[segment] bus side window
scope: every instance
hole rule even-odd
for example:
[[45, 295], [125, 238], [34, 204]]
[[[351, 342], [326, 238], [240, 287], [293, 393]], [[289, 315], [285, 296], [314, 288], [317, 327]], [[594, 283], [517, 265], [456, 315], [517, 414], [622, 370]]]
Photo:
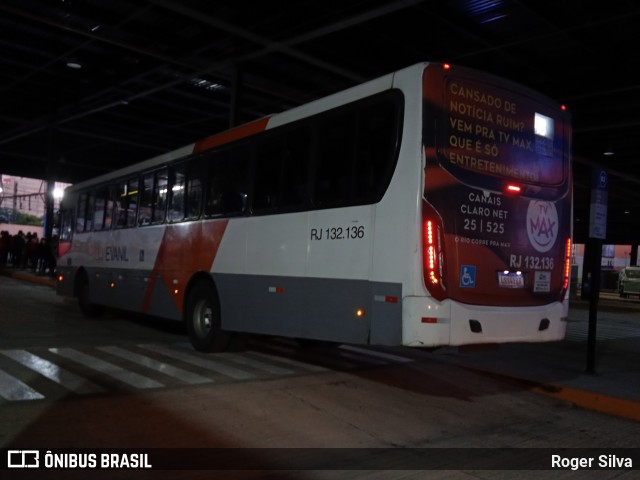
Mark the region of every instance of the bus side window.
[[287, 135], [283, 160], [282, 183], [280, 207], [284, 209], [293, 209], [303, 207], [308, 201], [311, 134], [310, 130], [306, 128], [290, 131]]
[[69, 208], [63, 203], [60, 208], [61, 221], [59, 241], [67, 241], [71, 240], [73, 232], [73, 219], [74, 217], [72, 208]]
[[91, 191], [88, 195], [87, 201], [86, 220], [85, 227], [85, 231], [90, 231], [93, 229], [94, 217], [94, 213], [96, 197], [96, 191]]
[[138, 209], [139, 187], [139, 180], [137, 176], [136, 177], [130, 178], [127, 183], [127, 196], [125, 206], [127, 213], [126, 227], [134, 227], [136, 224], [137, 213]]
[[198, 218], [201, 214], [202, 206], [203, 187], [204, 167], [202, 163], [198, 161], [194, 161], [188, 168], [187, 172], [185, 201], [186, 205], [186, 217], [190, 219]]
[[384, 101], [386, 102], [377, 102], [363, 109], [359, 115], [357, 133], [358, 137], [355, 161], [355, 171], [353, 192], [355, 202], [375, 202], [380, 200], [392, 175], [395, 164], [395, 156], [398, 137], [398, 108], [395, 102]]
[[253, 211], [259, 213], [263, 211], [289, 211], [301, 208], [306, 203], [308, 195], [308, 173], [311, 132], [305, 128], [280, 132], [275, 132], [257, 145], [255, 161], [255, 179], [252, 200]]
[[76, 227], [75, 231], [80, 233], [85, 231], [86, 213], [87, 199], [87, 195], [88, 194], [84, 193], [79, 196], [77, 207], [77, 214]]
[[152, 224], [153, 199], [154, 173], [147, 173], [142, 178], [141, 186], [142, 190], [138, 218], [138, 225], [142, 226]]
[[126, 207], [127, 199], [127, 186], [128, 186], [126, 181], [122, 181], [117, 184], [116, 189], [116, 196], [114, 204], [114, 210], [115, 228], [122, 228], [126, 226], [127, 218], [127, 211]]
[[278, 199], [281, 188], [281, 183], [283, 160], [285, 153], [285, 148], [283, 140], [280, 135], [274, 135], [266, 138], [258, 144], [256, 151], [255, 164], [255, 180], [252, 199], [252, 206], [254, 211], [259, 212], [263, 210], [274, 210], [278, 205]]
[[242, 215], [245, 211], [247, 199], [248, 167], [248, 152], [246, 148], [240, 148], [236, 147], [216, 155], [218, 158], [213, 159], [209, 170], [207, 186], [207, 200], [205, 213], [209, 216], [234, 215]]
[[116, 223], [116, 228], [120, 228], [131, 227], [135, 225], [137, 210], [138, 186], [138, 177], [133, 177], [119, 182], [116, 187], [116, 195], [114, 199], [114, 208], [113, 217]]
[[314, 198], [314, 203], [321, 205], [348, 202], [350, 197], [351, 183], [353, 171], [353, 160], [355, 153], [355, 115], [349, 111], [339, 113], [333, 113], [323, 120], [318, 130]]
[[96, 196], [94, 214], [93, 213], [94, 230], [98, 231], [103, 230], [104, 226], [105, 216], [105, 202], [107, 193], [105, 188], [97, 190]]
[[185, 168], [184, 164], [175, 166], [171, 168], [171, 180], [169, 188], [170, 193], [167, 217], [168, 221], [173, 222], [182, 221], [185, 217], [185, 204], [184, 200], [185, 194]]
[[154, 195], [152, 223], [159, 223], [164, 222], [167, 203], [168, 185], [168, 172], [166, 167], [155, 173]]
[[116, 200], [116, 195], [117, 193], [115, 184], [108, 187], [104, 221], [104, 229], [107, 230], [111, 229], [113, 222]]

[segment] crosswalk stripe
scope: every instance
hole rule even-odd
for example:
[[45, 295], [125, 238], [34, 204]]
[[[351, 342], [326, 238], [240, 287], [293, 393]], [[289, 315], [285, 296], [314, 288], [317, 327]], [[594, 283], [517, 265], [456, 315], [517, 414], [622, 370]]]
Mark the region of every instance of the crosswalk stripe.
[[197, 374], [152, 358], [147, 356], [132, 352], [116, 346], [105, 346], [96, 348], [99, 350], [126, 360], [172, 377], [189, 384], [196, 384], [213, 383], [212, 379]]
[[277, 375], [289, 375], [294, 373], [294, 371], [273, 365], [260, 362], [246, 357], [246, 356], [234, 353], [227, 353], [224, 358], [243, 365]]
[[247, 355], [262, 358], [272, 362], [282, 363], [285, 364], [309, 371], [316, 372], [322, 372], [327, 371], [327, 368], [322, 367], [315, 365], [297, 361], [286, 357], [282, 357], [265, 354], [261, 352], [252, 351], [250, 352], [246, 352]]
[[142, 389], [155, 388], [159, 388], [165, 385], [152, 379], [128, 370], [122, 368], [116, 365], [93, 356], [81, 352], [72, 348], [49, 348], [49, 351], [63, 357], [77, 362], [99, 372], [117, 379], [133, 387]]
[[349, 345], [343, 345], [339, 347], [340, 349], [361, 354], [369, 356], [377, 357], [389, 361], [397, 363], [409, 363], [414, 361], [413, 359], [396, 355], [358, 347], [353, 346]]
[[0, 350], [0, 353], [13, 360], [71, 391], [81, 394], [87, 394], [104, 392], [103, 388], [90, 381], [71, 372], [45, 359], [24, 350], [12, 349], [10, 350]]
[[45, 398], [44, 395], [33, 389], [21, 381], [1, 370], [0, 371], [0, 396], [6, 400], [14, 401], [29, 400], [36, 400]]
[[[283, 356], [253, 350], [237, 353], [228, 352], [214, 356], [205, 356], [190, 350], [190, 346], [170, 345], [138, 344], [135, 349], [143, 349], [160, 355], [160, 357], [140, 353], [134, 350], [112, 345], [92, 347], [93, 354], [70, 347], [48, 348], [48, 352], [74, 362], [138, 389], [160, 388], [166, 385], [145, 375], [137, 373], [124, 366], [117, 365], [97, 356], [100, 352], [130, 362], [132, 370], [138, 366], [173, 378], [187, 384], [199, 384], [214, 383], [214, 379], [178, 366], [161, 357], [166, 357], [238, 380], [248, 380], [260, 376], [255, 371], [276, 375], [292, 375], [299, 371], [324, 372], [330, 368], [291, 358], [286, 352]], [[23, 349], [0, 349], [0, 355], [5, 357], [69, 390], [79, 394], [105, 392], [109, 387], [102, 386], [56, 363], [54, 358], [50, 359]], [[353, 346], [342, 346], [330, 352], [329, 359], [339, 357], [341, 368], [348, 364], [354, 367], [370, 364], [377, 365], [412, 362], [410, 358]], [[13, 401], [44, 399], [44, 395], [21, 380], [0, 369], [0, 398]], [[247, 367], [246, 369], [235, 367], [231, 364]], [[279, 346], [276, 350], [285, 350]]]
[[372, 366], [376, 366], [389, 365], [389, 362], [381, 359], [366, 357], [346, 351], [339, 352], [340, 359], [344, 359], [355, 362], [348, 365], [353, 366], [349, 368], [356, 368], [360, 365], [366, 364]]
[[199, 356], [158, 345], [145, 344], [143, 345], [137, 345], [140, 347], [199, 367], [207, 369], [238, 380], [247, 380], [255, 377], [254, 375], [246, 371], [235, 368], [209, 358], [204, 358]]

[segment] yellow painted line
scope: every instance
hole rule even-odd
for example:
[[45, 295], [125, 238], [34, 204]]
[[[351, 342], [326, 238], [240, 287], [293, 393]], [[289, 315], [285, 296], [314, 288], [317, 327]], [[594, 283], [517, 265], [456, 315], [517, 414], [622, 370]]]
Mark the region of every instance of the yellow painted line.
[[517, 383], [527, 387], [529, 391], [571, 403], [582, 408], [637, 421], [640, 421], [640, 401], [630, 400], [599, 393], [582, 390], [568, 387], [562, 387], [550, 384], [544, 384], [536, 381], [520, 378], [513, 375], [491, 371], [476, 367], [466, 366], [460, 366], [484, 375]]
[[637, 421], [640, 421], [640, 402], [620, 398], [593, 392], [564, 387], [534, 386], [530, 390], [544, 395], [572, 403], [582, 408], [617, 416]]
[[22, 281], [26, 281], [42, 285], [55, 287], [55, 281], [53, 278], [46, 276], [38, 276], [34, 274], [30, 274], [23, 272], [10, 272], [9, 276]]

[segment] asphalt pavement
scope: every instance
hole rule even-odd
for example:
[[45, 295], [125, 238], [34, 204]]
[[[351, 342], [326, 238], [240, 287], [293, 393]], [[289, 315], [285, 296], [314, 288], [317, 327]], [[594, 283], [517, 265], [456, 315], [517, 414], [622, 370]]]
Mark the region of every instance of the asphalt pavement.
[[[444, 348], [428, 354], [440, 361], [453, 363], [482, 373], [526, 385], [530, 390], [568, 402], [580, 407], [634, 420], [640, 421], [640, 299], [622, 299], [612, 293], [601, 293], [596, 314], [596, 347], [592, 363], [593, 369], [588, 368], [587, 338], [586, 333], [590, 319], [589, 302], [577, 299], [571, 302], [566, 339], [560, 342], [503, 344], [494, 349], [480, 348]], [[27, 270], [0, 269], [0, 273], [20, 280], [55, 287], [55, 279], [50, 276], [33, 274]]]

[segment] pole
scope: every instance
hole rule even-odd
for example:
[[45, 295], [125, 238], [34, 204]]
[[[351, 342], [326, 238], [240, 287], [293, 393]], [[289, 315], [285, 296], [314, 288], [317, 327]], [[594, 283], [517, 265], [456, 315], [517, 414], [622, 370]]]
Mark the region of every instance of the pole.
[[589, 317], [587, 351], [587, 373], [595, 374], [596, 333], [597, 319], [597, 312], [600, 289], [600, 279], [602, 252], [602, 243], [606, 236], [608, 193], [609, 184], [608, 175], [605, 169], [592, 169], [589, 237], [592, 246], [591, 281], [591, 293], [589, 307]]
[[232, 72], [231, 98], [230, 101], [230, 116], [229, 118], [230, 128], [237, 126], [241, 123], [241, 115], [244, 84], [244, 73], [242, 69], [239, 65], [236, 65]]
[[598, 239], [590, 239], [592, 244], [591, 265], [591, 277], [589, 309], [588, 335], [587, 348], [587, 373], [592, 374], [596, 374], [596, 368], [595, 364], [596, 356], [597, 319], [599, 295], [600, 291], [600, 277], [602, 253], [602, 240]]
[[53, 195], [55, 184], [55, 174], [57, 170], [57, 148], [56, 136], [57, 132], [55, 127], [51, 127], [48, 132], [48, 159], [46, 171], [45, 219], [44, 224], [44, 237], [49, 245], [52, 239], [54, 222], [54, 200]]

